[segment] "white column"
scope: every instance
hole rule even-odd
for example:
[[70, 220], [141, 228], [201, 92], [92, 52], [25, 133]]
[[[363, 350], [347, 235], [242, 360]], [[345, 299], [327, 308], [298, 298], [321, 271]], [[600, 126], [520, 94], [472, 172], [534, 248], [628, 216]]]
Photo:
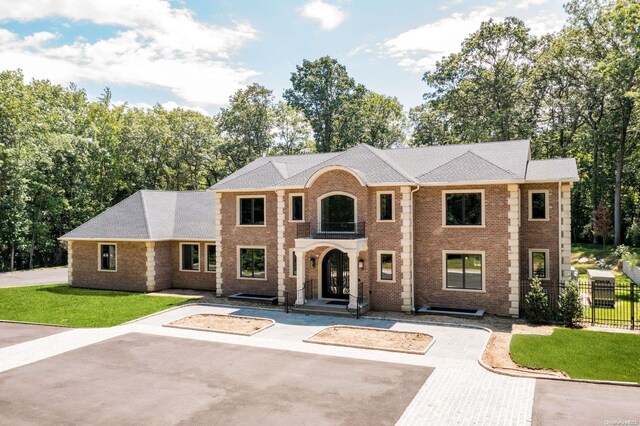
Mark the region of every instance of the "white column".
[[73, 280], [73, 251], [72, 247], [73, 243], [72, 241], [68, 241], [67, 243], [68, 251], [68, 283], [71, 287]]
[[358, 290], [359, 292], [358, 283], [358, 258], [359, 252], [355, 251], [348, 251], [349, 265], [349, 291], [351, 295], [349, 298], [349, 308], [355, 309], [358, 302]]
[[571, 197], [571, 183], [564, 183], [561, 185], [560, 198], [560, 204], [561, 208], [560, 215], [560, 244], [561, 252], [560, 257], [561, 261], [560, 268], [560, 278], [563, 282], [571, 279]]
[[155, 291], [155, 242], [146, 242], [146, 276], [147, 280], [146, 285], [147, 291]]
[[519, 316], [519, 292], [520, 278], [519, 239], [520, 217], [520, 193], [518, 184], [507, 185], [508, 194], [508, 228], [509, 238], [508, 242], [509, 278], [509, 287], [510, 291], [509, 298], [509, 314], [514, 317]]
[[276, 190], [277, 200], [277, 265], [278, 299], [279, 303], [284, 303], [285, 282], [284, 284], [285, 276], [285, 261], [286, 257], [285, 248], [285, 211], [284, 190]]
[[412, 279], [412, 264], [411, 266], [412, 245], [411, 226], [412, 228], [413, 215], [411, 203], [411, 187], [407, 186], [400, 187], [401, 193], [401, 211], [400, 215], [401, 225], [401, 245], [402, 249], [401, 256], [401, 283], [402, 287], [401, 300], [401, 310], [404, 312], [411, 312], [412, 308], [412, 291], [411, 287]]
[[221, 217], [222, 213], [221, 202], [222, 194], [216, 191], [215, 196], [215, 231], [216, 253], [216, 296], [222, 296], [223, 292], [223, 282], [222, 273], [223, 269], [222, 254], [223, 247], [222, 246], [222, 232]]
[[297, 287], [296, 304], [298, 305], [302, 305], [305, 303], [303, 290], [305, 282], [305, 269], [306, 261], [305, 256], [306, 252], [302, 250], [295, 250], [297, 260], [296, 267], [296, 276], [297, 282], [296, 289]]

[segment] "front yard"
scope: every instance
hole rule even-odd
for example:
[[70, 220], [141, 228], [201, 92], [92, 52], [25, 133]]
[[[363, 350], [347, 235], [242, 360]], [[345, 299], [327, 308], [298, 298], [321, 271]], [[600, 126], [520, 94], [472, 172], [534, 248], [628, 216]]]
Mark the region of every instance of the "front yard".
[[116, 325], [187, 302], [185, 298], [149, 296], [145, 294], [73, 288], [65, 284], [0, 289], [0, 320], [24, 321], [76, 327], [108, 327]]
[[600, 332], [585, 330], [563, 329], [559, 328], [554, 330], [553, 334], [549, 336], [518, 334], [512, 337], [510, 348], [511, 357], [517, 364], [536, 369], [543, 368], [563, 371], [573, 378], [635, 382], [640, 382], [640, 335], [636, 334], [609, 332]]

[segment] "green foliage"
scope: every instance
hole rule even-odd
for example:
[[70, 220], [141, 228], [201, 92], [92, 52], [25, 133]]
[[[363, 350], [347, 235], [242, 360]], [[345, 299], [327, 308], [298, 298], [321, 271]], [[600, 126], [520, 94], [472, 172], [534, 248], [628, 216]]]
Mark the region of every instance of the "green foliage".
[[626, 240], [628, 244], [635, 246], [640, 246], [640, 218], [635, 218], [634, 220], [627, 230], [626, 236]]
[[618, 260], [623, 260], [630, 255], [630, 250], [628, 246], [624, 245], [620, 245], [616, 247], [614, 251], [615, 255]]
[[559, 370], [565, 372], [572, 378], [640, 382], [640, 335], [624, 333], [598, 332], [594, 331], [565, 329], [554, 329], [552, 336], [544, 336], [517, 334], [513, 336], [510, 348], [510, 353], [513, 359], [517, 364], [538, 369], [543, 368]]
[[73, 288], [67, 285], [48, 285], [44, 286], [22, 287], [0, 289], [0, 319], [5, 320], [35, 322], [76, 327], [108, 327], [116, 325], [162, 310], [185, 303], [184, 298], [150, 296], [145, 294]]
[[564, 284], [566, 285], [561, 289], [558, 301], [558, 315], [560, 320], [567, 326], [574, 327], [578, 325], [583, 315], [583, 307], [581, 299], [579, 287], [577, 282], [572, 280]]
[[548, 297], [544, 291], [539, 278], [534, 278], [529, 291], [525, 297], [525, 314], [528, 321], [534, 324], [543, 324], [547, 323], [551, 320], [552, 316]]

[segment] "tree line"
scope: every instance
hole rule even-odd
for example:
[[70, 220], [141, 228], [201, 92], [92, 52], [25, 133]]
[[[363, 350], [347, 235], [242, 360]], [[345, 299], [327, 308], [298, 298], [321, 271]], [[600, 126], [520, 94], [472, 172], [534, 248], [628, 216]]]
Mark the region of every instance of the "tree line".
[[[640, 5], [634, 0], [573, 0], [565, 6], [569, 18], [562, 31], [536, 38], [522, 21], [512, 17], [499, 22], [487, 21], [465, 39], [459, 51], [443, 58], [423, 76], [427, 91], [424, 103], [406, 112], [396, 98], [379, 94], [356, 82], [336, 59], [327, 56], [311, 61], [305, 60], [291, 73], [291, 84], [278, 102], [270, 89], [254, 83], [232, 94], [226, 107], [213, 117], [190, 110], [143, 109], [113, 104], [108, 88], [96, 101], [90, 101], [85, 91], [75, 86], [63, 87], [42, 79], [25, 82], [20, 70], [0, 73], [0, 270], [62, 264], [66, 263], [66, 249], [56, 238], [139, 189], [189, 190], [204, 189], [260, 156], [342, 151], [360, 142], [381, 148], [484, 142], [496, 140], [531, 139], [534, 159], [575, 156], [581, 179], [572, 190], [573, 241], [592, 241], [599, 237], [640, 246], [639, 112], [637, 107], [640, 59]], [[612, 212], [613, 235], [593, 226], [601, 221], [602, 211]]]

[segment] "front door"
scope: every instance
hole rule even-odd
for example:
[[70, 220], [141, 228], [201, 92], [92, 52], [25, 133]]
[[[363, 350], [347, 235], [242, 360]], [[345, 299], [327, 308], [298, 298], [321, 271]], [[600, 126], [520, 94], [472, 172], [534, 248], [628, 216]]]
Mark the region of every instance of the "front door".
[[325, 255], [322, 264], [322, 297], [333, 299], [348, 299], [349, 291], [349, 259], [347, 254], [337, 249], [333, 249]]

